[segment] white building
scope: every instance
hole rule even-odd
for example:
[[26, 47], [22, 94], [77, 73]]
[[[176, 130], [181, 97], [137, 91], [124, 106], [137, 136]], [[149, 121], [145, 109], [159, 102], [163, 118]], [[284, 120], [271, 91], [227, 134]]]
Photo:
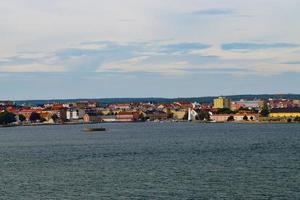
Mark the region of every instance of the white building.
[[66, 116], [67, 120], [77, 120], [82, 119], [85, 114], [85, 110], [81, 109], [69, 109], [68, 111], [67, 109]]

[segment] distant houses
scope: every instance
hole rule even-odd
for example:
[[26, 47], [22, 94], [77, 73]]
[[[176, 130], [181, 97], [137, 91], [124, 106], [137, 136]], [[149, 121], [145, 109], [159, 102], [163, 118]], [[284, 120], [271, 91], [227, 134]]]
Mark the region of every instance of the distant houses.
[[256, 122], [287, 121], [300, 121], [300, 99], [291, 100], [283, 99], [276, 99], [262, 100], [256, 99], [233, 101], [225, 97], [218, 97], [209, 103], [202, 103], [181, 101], [166, 103], [136, 103], [129, 102], [121, 103], [103, 104], [93, 101], [83, 101], [63, 103], [49, 103], [42, 105], [32, 106], [16, 105], [10, 101], [0, 101], [0, 113], [6, 112], [13, 113], [16, 118], [16, 123], [22, 124], [39, 123], [89, 123], [112, 122], [127, 122], [150, 121], [182, 121], [215, 122]]

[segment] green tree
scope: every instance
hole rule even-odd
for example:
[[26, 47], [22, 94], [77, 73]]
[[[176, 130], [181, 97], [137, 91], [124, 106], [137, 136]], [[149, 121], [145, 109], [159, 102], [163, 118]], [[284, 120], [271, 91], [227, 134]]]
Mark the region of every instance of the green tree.
[[98, 111], [97, 114], [101, 116], [105, 115], [104, 114], [102, 111]]
[[18, 114], [20, 115], [18, 117], [21, 122], [22, 122], [26, 121], [26, 117], [22, 114]]
[[31, 123], [32, 122], [42, 121], [42, 118], [40, 114], [35, 112], [32, 112], [29, 119], [30, 119]]
[[188, 120], [188, 112], [186, 112], [183, 118], [183, 120]]
[[210, 116], [209, 112], [205, 111], [200, 111], [198, 114], [198, 120], [203, 121], [205, 120], [208, 121], [210, 120]]
[[261, 113], [260, 111], [261, 116], [266, 117], [268, 117], [270, 112], [268, 107], [265, 103], [264, 106], [262, 108]]
[[295, 117], [294, 120], [296, 122], [300, 122], [300, 117]]
[[5, 111], [1, 113], [0, 114], [0, 124], [5, 125], [15, 122], [16, 122], [15, 114]]
[[233, 121], [234, 121], [234, 116], [229, 116], [227, 120], [228, 122]]
[[249, 120], [247, 116], [245, 115], [243, 118], [244, 121], [248, 121]]
[[59, 118], [57, 114], [53, 114], [51, 117], [51, 118], [54, 122], [58, 121]]
[[237, 110], [241, 111], [250, 111], [250, 109], [246, 107], [242, 107]]
[[139, 118], [141, 121], [146, 121], [148, 118], [146, 116], [145, 117], [143, 113], [140, 113]]
[[233, 114], [237, 113], [233, 111], [228, 108], [220, 108], [222, 109], [218, 109], [216, 113], [219, 114]]

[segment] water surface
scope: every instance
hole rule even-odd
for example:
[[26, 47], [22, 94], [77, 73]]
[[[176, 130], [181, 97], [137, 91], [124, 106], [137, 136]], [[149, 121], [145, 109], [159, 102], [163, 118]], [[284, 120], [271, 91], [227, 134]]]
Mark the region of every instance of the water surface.
[[169, 199], [300, 199], [300, 124], [269, 125], [241, 124], [205, 124], [183, 123], [135, 123], [131, 124], [100, 124], [108, 129], [108, 132], [89, 133], [81, 132], [83, 125], [0, 128], [0, 199]]

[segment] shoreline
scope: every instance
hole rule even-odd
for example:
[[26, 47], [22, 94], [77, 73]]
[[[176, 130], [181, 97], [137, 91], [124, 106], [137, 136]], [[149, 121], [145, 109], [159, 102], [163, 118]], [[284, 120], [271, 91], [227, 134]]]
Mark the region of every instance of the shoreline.
[[53, 124], [47, 123], [38, 123], [26, 124], [22, 124], [0, 125], [0, 128], [4, 128], [21, 127], [26, 127], [45, 126], [59, 126], [78, 125], [85, 125], [102, 124], [106, 124], [125, 123], [185, 123], [204, 124], [300, 124], [299, 122], [286, 122], [266, 121], [246, 121], [226, 122], [210, 122], [194, 121], [188, 122], [190, 121], [157, 121], [159, 122], [151, 121], [147, 121], [127, 122], [121, 122], [115, 121], [117, 122], [92, 122], [88, 123], [82, 122], [78, 122], [58, 123], [51, 123]]

